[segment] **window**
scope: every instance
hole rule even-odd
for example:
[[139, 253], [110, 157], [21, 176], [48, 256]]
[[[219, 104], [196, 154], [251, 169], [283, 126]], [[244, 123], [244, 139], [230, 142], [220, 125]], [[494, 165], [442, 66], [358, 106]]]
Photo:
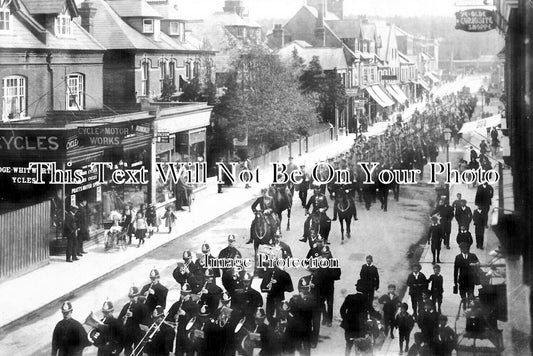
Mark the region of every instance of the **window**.
[[3, 87], [2, 105], [3, 107], [2, 118], [4, 121], [22, 118], [26, 117], [27, 104], [26, 97], [26, 79], [21, 76], [10, 76], [3, 79], [2, 83]]
[[147, 96], [149, 91], [149, 67], [150, 65], [148, 61], [143, 61], [141, 65], [141, 96]]
[[245, 36], [245, 31], [244, 27], [237, 27], [237, 37], [242, 38]]
[[367, 52], [368, 48], [367, 44], [365, 41], [363, 44], [363, 52]]
[[55, 32], [56, 36], [61, 37], [69, 36], [71, 33], [71, 18], [66, 9], [65, 11], [57, 16], [55, 20]]
[[186, 62], [185, 65], [185, 76], [187, 80], [190, 80], [192, 77], [192, 70], [191, 66], [192, 66], [191, 62]]
[[84, 75], [77, 73], [69, 75], [67, 79], [66, 106], [66, 110], [80, 110], [84, 109], [84, 95], [85, 91], [84, 84]]
[[193, 76], [196, 77], [194, 78], [199, 77], [200, 73], [200, 63], [199, 61], [195, 61], [194, 63], [193, 72]]
[[154, 24], [153, 19], [143, 19], [143, 33], [153, 33], [154, 31]]
[[180, 23], [176, 21], [171, 21], [169, 27], [169, 33], [170, 35], [174, 35], [179, 36], [180, 34]]
[[376, 72], [375, 68], [372, 68], [370, 71], [370, 79], [371, 83], [374, 83], [376, 80]]
[[364, 68], [363, 71], [363, 84], [367, 84], [368, 82], [368, 68]]
[[176, 64], [174, 60], [172, 60], [167, 64], [169, 65], [168, 70], [168, 76], [171, 81], [172, 84], [175, 84], [175, 72]]
[[167, 76], [167, 62], [165, 61], [160, 61], [159, 65], [160, 71], [160, 89], [162, 93], [163, 91], [163, 85], [164, 81]]
[[11, 15], [9, 9], [5, 8], [0, 8], [0, 33], [5, 32], [9, 32], [11, 29]]

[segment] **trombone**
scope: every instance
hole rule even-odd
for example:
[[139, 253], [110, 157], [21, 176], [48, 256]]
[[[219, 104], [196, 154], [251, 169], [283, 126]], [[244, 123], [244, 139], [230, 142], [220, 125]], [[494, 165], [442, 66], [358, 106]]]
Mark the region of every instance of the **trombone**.
[[150, 342], [155, 335], [159, 330], [162, 324], [165, 323], [165, 319], [167, 316], [168, 312], [163, 315], [163, 316], [161, 321], [152, 323], [152, 324], [148, 330], [143, 337], [132, 351], [131, 356], [142, 356], [143, 352], [144, 349], [147, 343]]

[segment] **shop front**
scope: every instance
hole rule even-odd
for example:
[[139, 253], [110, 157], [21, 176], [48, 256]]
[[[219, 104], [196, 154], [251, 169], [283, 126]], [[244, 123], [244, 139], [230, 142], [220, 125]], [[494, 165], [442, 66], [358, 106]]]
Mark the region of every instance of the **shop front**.
[[369, 124], [371, 125], [375, 123], [380, 121], [387, 120], [391, 110], [395, 103], [384, 90], [380, 85], [373, 85], [365, 88], [367, 96], [366, 97], [368, 100], [367, 107], [368, 105], [368, 110], [367, 114], [370, 120]]
[[[191, 163], [190, 168], [195, 178], [197, 166], [200, 170], [204, 169], [202, 163], [206, 162], [207, 141], [206, 136], [206, 128], [210, 123], [212, 108], [205, 103], [191, 103], [165, 108], [160, 110], [155, 124], [157, 135], [154, 158], [156, 163], [168, 163], [172, 162], [185, 163]], [[155, 191], [153, 195], [155, 204], [159, 208], [166, 206], [175, 202], [177, 195], [177, 188], [175, 182], [171, 179], [163, 181], [156, 175], [154, 170]], [[205, 182], [187, 182], [196, 191], [205, 188]], [[203, 177], [203, 171], [199, 171], [198, 176]]]

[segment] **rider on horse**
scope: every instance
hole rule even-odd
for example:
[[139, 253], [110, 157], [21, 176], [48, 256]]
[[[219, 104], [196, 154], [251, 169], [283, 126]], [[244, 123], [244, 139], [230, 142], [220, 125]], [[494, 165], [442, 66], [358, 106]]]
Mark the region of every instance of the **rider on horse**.
[[[258, 210], [264, 212], [266, 217], [269, 221], [269, 225], [277, 228], [280, 224], [278, 215], [274, 213], [276, 209], [275, 208], [275, 202], [272, 196], [268, 195], [268, 190], [264, 188], [261, 191], [262, 196], [256, 199], [252, 205], [251, 208], [255, 215]], [[252, 233], [250, 233], [250, 238], [247, 244], [253, 243]], [[257, 215], [252, 225], [251, 231], [257, 222]], [[259, 206], [259, 209], [256, 208]]]
[[[309, 209], [312, 205], [313, 209], [312, 212], [313, 214], [317, 213], [322, 212], [327, 220], [330, 220], [325, 213], [325, 212], [329, 207], [326, 196], [321, 192], [321, 187], [315, 182], [313, 187], [314, 193], [309, 200], [305, 208], [306, 210], [306, 215], [310, 214], [309, 213]], [[306, 242], [309, 235], [309, 224], [305, 223], [304, 226], [304, 234], [303, 238], [298, 241]]]

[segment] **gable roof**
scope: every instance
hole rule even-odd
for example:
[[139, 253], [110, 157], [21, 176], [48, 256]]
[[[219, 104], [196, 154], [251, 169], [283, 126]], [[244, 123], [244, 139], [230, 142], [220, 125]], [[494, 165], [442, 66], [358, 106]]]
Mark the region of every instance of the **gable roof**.
[[22, 0], [23, 3], [29, 12], [29, 13], [33, 15], [40, 14], [57, 14], [61, 13], [66, 6], [70, 13], [72, 17], [76, 17], [80, 15], [78, 15], [77, 7], [74, 0]]
[[161, 14], [159, 13], [153, 8], [144, 0], [107, 0], [108, 3], [117, 14], [121, 17], [132, 17], [155, 18], [162, 18]]
[[341, 39], [354, 38], [359, 38], [361, 34], [361, 22], [358, 20], [327, 20], [326, 23], [331, 30]]
[[376, 28], [375, 24], [371, 23], [362, 23], [360, 26], [361, 32], [361, 36], [363, 40], [372, 41], [377, 40], [376, 35]]
[[[314, 7], [306, 5], [303, 5], [302, 7], [307, 9], [308, 10], [317, 18], [318, 18], [318, 10]], [[324, 19], [325, 20], [339, 20], [339, 18], [334, 14], [328, 11], [327, 10]]]

